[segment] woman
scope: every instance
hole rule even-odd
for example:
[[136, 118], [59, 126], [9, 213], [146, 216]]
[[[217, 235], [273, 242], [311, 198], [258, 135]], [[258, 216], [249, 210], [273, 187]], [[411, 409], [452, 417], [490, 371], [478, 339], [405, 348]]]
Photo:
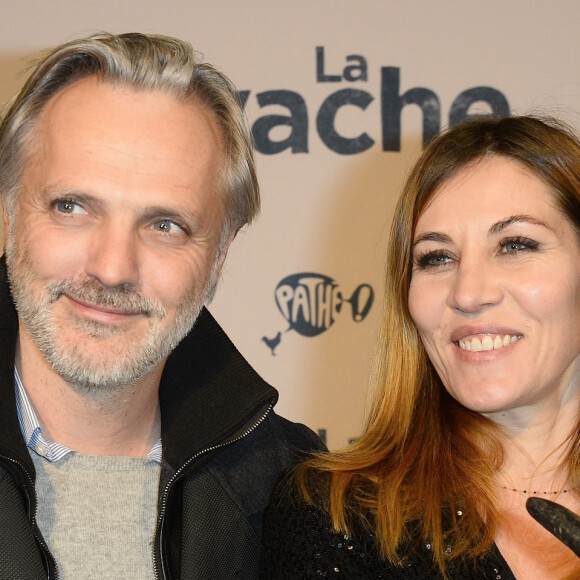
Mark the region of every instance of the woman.
[[470, 120], [437, 137], [427, 148], [411, 172], [394, 216], [388, 254], [384, 318], [376, 376], [377, 391], [363, 433], [347, 451], [318, 456], [306, 463], [275, 491], [265, 522], [263, 573], [265, 578], [492, 578], [497, 579], [580, 578], [580, 559], [528, 515], [524, 503], [529, 496], [545, 497], [580, 513], [580, 144], [572, 133], [556, 121], [525, 117]]

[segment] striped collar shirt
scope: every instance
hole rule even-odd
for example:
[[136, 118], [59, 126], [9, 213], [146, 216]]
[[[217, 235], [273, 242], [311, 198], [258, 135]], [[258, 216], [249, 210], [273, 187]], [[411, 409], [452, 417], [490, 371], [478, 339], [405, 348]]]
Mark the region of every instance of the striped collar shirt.
[[[18, 373], [16, 367], [14, 370], [17, 413], [22, 434], [28, 447], [40, 456], [51, 462], [56, 462], [74, 451], [66, 446], [44, 438], [42, 434], [41, 426]], [[147, 455], [147, 459], [157, 463], [161, 463], [162, 453], [162, 448], [161, 439], [159, 439]]]

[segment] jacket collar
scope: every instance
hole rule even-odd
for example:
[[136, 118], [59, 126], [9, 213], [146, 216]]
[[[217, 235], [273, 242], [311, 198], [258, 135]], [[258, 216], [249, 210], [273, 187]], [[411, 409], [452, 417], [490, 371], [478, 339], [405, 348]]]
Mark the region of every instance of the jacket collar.
[[7, 282], [5, 260], [3, 256], [0, 261], [0, 395], [1, 399], [0, 410], [0, 454], [13, 458], [28, 467], [29, 473], [35, 473], [21, 433], [16, 411], [16, 405], [14, 383], [14, 368], [16, 341], [18, 330], [18, 319]]
[[[203, 450], [227, 441], [244, 431], [254, 418], [277, 400], [277, 391], [260, 378], [239, 352], [209, 312], [204, 308], [192, 330], [169, 356], [163, 372], [160, 387], [161, 416], [164, 463], [174, 470], [179, 469], [190, 457]], [[5, 261], [4, 256], [0, 260], [0, 395], [2, 402], [0, 406], [0, 454], [10, 457], [25, 465], [32, 475], [34, 470], [21, 433], [17, 417], [14, 390], [14, 370], [15, 350], [18, 331], [18, 319], [7, 280]]]
[[182, 464], [192, 454], [227, 441], [242, 433], [269, 406], [276, 403], [278, 396], [277, 391], [263, 380], [246, 361], [208, 311], [204, 307], [192, 330], [171, 354], [167, 361], [162, 377], [160, 389], [161, 416], [164, 459], [174, 468]]

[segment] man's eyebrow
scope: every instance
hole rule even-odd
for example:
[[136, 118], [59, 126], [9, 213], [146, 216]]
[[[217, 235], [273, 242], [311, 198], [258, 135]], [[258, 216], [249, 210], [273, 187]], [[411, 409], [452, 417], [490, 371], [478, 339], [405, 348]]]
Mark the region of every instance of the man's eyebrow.
[[517, 215], [513, 215], [499, 221], [492, 225], [489, 231], [490, 234], [498, 234], [510, 226], [516, 223], [529, 223], [551, 229], [546, 223], [533, 217], [529, 215], [523, 214], [519, 214]]
[[73, 187], [61, 186], [57, 184], [57, 185], [46, 186], [42, 188], [41, 192], [44, 197], [51, 198], [54, 200], [61, 199], [69, 199], [83, 203], [93, 204], [95, 206], [103, 204], [98, 197], [86, 192], [81, 191]]
[[415, 239], [413, 243], [413, 247], [422, 242], [429, 241], [437, 242], [442, 243], [450, 243], [451, 239], [448, 235], [438, 232], [427, 232], [422, 234]]
[[90, 193], [84, 192], [77, 188], [57, 183], [55, 184], [45, 185], [40, 189], [40, 193], [45, 196], [66, 198], [67, 197], [73, 197], [81, 199], [96, 199]]
[[[139, 214], [142, 219], [147, 220], [156, 218], [169, 219], [174, 219], [178, 221], [185, 221], [194, 231], [203, 227], [204, 221], [200, 215], [188, 209], [157, 205], [142, 208]], [[61, 187], [57, 185], [56, 186], [44, 187], [42, 191], [48, 197], [67, 199], [67, 198], [84, 203], [90, 204], [96, 207], [103, 207], [107, 204], [99, 196], [66, 186]]]
[[203, 222], [202, 218], [193, 211], [166, 206], [150, 206], [145, 208], [140, 212], [142, 219], [148, 220], [156, 218], [167, 219], [174, 219], [184, 221], [192, 228], [196, 229], [202, 226]]

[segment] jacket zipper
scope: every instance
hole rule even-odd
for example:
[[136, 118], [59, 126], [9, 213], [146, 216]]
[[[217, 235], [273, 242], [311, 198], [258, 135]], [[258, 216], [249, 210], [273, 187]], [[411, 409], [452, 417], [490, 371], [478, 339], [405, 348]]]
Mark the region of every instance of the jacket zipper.
[[[166, 486], [164, 492], [161, 507], [160, 514], [158, 518], [157, 529], [159, 529], [159, 559], [163, 568], [163, 520], [170, 488], [176, 480], [189, 465], [201, 456], [212, 451], [225, 447], [242, 439], [248, 435], [262, 423], [273, 407], [273, 403], [270, 403], [261, 417], [256, 420], [253, 424], [242, 433], [234, 438], [199, 451], [194, 455], [175, 473]], [[34, 506], [36, 506], [38, 499], [33, 479], [32, 478], [23, 464], [18, 461], [6, 456], [0, 456], [0, 459], [6, 460], [18, 466], [25, 476], [30, 484], [34, 500]], [[50, 551], [47, 545], [41, 537], [37, 534], [36, 513], [33, 513], [30, 519], [35, 539], [43, 550], [43, 558], [46, 560], [51, 558]], [[153, 561], [153, 566], [154, 576], [156, 580], [160, 580], [166, 577], [166, 571], [162, 569], [160, 573], [158, 564], [154, 554]], [[54, 565], [55, 575], [51, 577], [50, 568], [48, 564], [47, 580], [58, 580], [59, 577], [58, 568]]]
[[[225, 447], [242, 439], [248, 435], [253, 431], [262, 423], [273, 407], [275, 403], [271, 402], [261, 417], [256, 420], [252, 425], [239, 435], [222, 443], [214, 445], [199, 451], [187, 460], [175, 473], [165, 487], [161, 504], [160, 513], [158, 517], [157, 528], [159, 531], [159, 564], [155, 557], [155, 548], [154, 546], [153, 565], [154, 576], [156, 580], [165, 580], [167, 577], [163, 562], [163, 530], [164, 516], [168, 499], [169, 492], [171, 487], [176, 480], [191, 463], [203, 455], [212, 451]], [[161, 571], [158, 569], [161, 564]]]
[[47, 580], [58, 580], [59, 574], [56, 564], [54, 564], [55, 575], [51, 576], [50, 567], [50, 560], [52, 557], [49, 548], [42, 538], [37, 534], [36, 513], [36, 506], [38, 502], [34, 481], [26, 468], [23, 464], [16, 460], [6, 456], [0, 456], [0, 459], [2, 459], [12, 463], [19, 467], [24, 474], [30, 484], [30, 488], [32, 491], [34, 502], [34, 514], [29, 515], [34, 537], [43, 550], [43, 558], [47, 563], [48, 570], [47, 575]]

